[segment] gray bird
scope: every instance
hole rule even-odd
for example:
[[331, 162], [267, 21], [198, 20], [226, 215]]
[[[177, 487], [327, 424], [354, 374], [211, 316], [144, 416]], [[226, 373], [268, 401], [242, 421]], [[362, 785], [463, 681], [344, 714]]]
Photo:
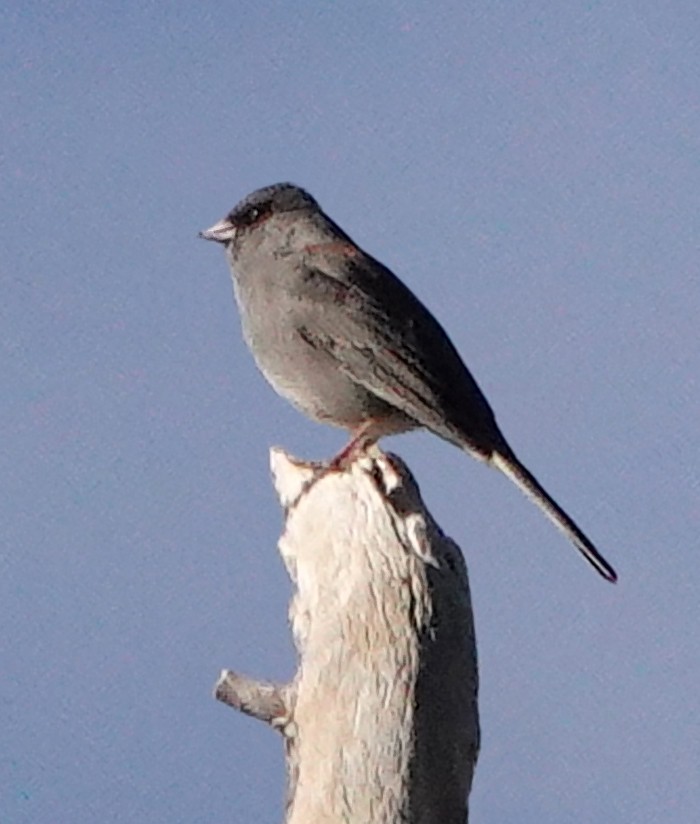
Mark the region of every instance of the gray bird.
[[442, 327], [416, 297], [390, 270], [362, 250], [324, 213], [311, 195], [290, 183], [281, 183], [257, 190], [242, 200], [224, 219], [199, 234], [203, 238], [224, 244], [242, 322], [243, 334], [260, 370], [276, 391], [313, 419], [346, 428], [352, 439], [332, 463], [341, 469], [361, 450], [382, 437], [423, 427], [475, 457], [497, 467], [534, 501], [603, 577], [615, 583], [617, 574], [580, 529], [517, 458], [498, 427], [492, 409]]

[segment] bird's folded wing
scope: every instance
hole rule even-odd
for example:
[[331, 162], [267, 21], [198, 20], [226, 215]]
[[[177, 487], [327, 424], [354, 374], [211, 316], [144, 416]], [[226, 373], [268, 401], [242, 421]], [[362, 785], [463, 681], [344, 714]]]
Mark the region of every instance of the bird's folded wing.
[[443, 329], [412, 293], [387, 269], [373, 259], [362, 258], [338, 261], [339, 277], [320, 268], [305, 266], [303, 292], [308, 312], [308, 322], [299, 327], [299, 333], [311, 345], [326, 352], [351, 379], [443, 437], [452, 440], [464, 440], [466, 432], [473, 436], [477, 446], [498, 432], [492, 410]]

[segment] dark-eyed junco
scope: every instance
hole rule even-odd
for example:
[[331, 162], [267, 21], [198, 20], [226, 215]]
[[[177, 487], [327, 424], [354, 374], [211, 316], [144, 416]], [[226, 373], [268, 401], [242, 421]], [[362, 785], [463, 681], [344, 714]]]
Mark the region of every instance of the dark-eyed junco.
[[616, 573], [574, 522], [549, 495], [515, 455], [497, 425], [493, 411], [447, 335], [429, 311], [392, 272], [357, 246], [321, 209], [313, 197], [300, 188], [285, 182], [257, 190], [244, 199], [222, 220], [201, 233], [201, 237], [225, 244], [245, 338], [261, 371], [277, 392], [311, 418], [345, 428], [351, 433], [351, 441], [333, 461], [340, 468], [360, 450], [381, 437], [422, 427], [498, 468], [532, 499], [606, 580], [616, 581]]

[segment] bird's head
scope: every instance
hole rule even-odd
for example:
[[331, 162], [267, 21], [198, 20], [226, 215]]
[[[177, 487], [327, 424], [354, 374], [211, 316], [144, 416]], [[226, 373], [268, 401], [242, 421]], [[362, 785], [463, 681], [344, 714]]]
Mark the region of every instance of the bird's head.
[[318, 212], [319, 208], [314, 198], [303, 189], [290, 183], [279, 183], [259, 189], [248, 195], [233, 208], [227, 216], [209, 228], [199, 233], [201, 238], [229, 245], [232, 241], [239, 241], [244, 236], [251, 233], [275, 216]]

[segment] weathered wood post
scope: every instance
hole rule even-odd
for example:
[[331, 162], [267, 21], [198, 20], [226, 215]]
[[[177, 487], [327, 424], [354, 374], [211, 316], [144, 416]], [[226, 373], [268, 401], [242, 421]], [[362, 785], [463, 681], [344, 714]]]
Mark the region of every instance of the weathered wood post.
[[467, 821], [468, 799], [479, 746], [477, 658], [472, 609], [466, 568], [460, 549], [440, 531], [423, 504], [416, 483], [401, 460], [374, 448], [345, 471], [318, 475], [314, 467], [294, 461], [279, 450], [272, 450], [271, 461], [275, 486], [287, 516], [279, 548], [296, 589], [289, 612], [299, 659], [297, 674], [288, 685], [275, 685], [224, 671], [215, 691], [218, 699], [277, 728], [284, 736], [288, 771], [287, 824], [463, 824]]

